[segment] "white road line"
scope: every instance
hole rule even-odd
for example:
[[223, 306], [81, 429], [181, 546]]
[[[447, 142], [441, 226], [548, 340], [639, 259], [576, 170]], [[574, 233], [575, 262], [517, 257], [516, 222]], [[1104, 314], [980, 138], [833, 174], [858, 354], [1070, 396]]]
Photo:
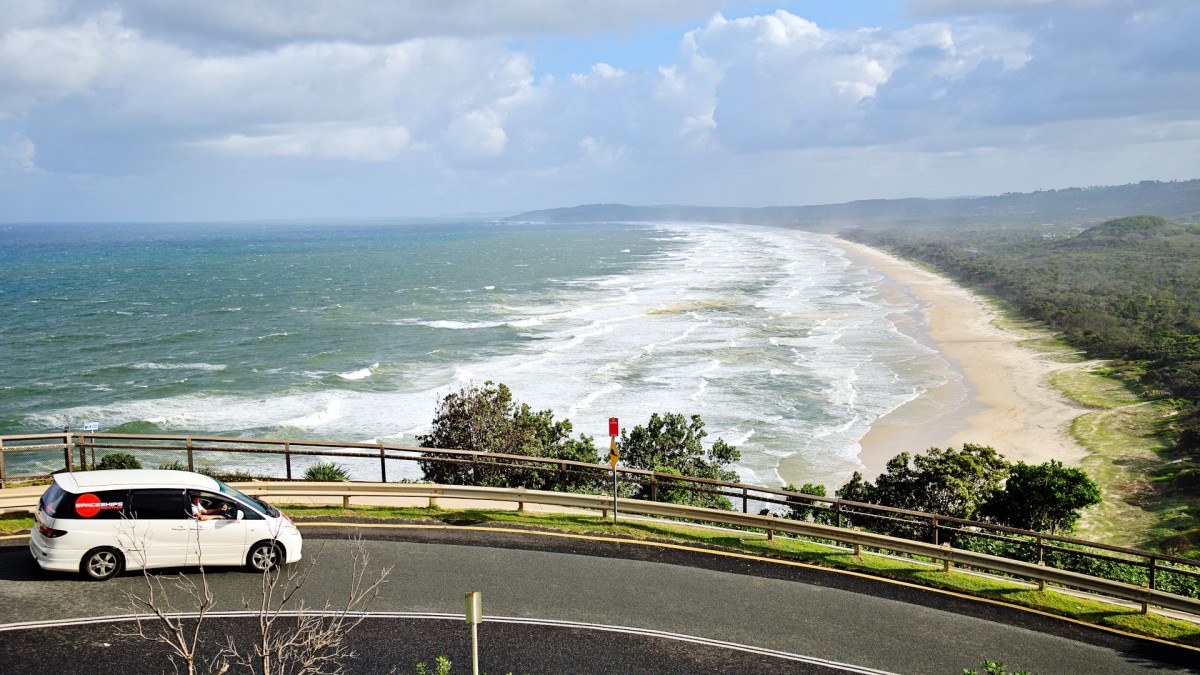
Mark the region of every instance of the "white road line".
[[[831, 668], [845, 672], [869, 675], [894, 675], [890, 672], [765, 648], [657, 630], [558, 620], [548, 620], [519, 617], [484, 616], [484, 623], [503, 623], [591, 630], [652, 637], [738, 651]], [[125, 622], [158, 620], [152, 615], [122, 615], [55, 621], [40, 621], [0, 624], [0, 632]], [[465, 616], [448, 613], [376, 612], [348, 612], [282, 611], [279, 616], [339, 616], [402, 620], [421, 619], [463, 621]], [[206, 618], [258, 617], [260, 612], [240, 611], [206, 613]], [[169, 614], [170, 618], [197, 618], [198, 612]]]

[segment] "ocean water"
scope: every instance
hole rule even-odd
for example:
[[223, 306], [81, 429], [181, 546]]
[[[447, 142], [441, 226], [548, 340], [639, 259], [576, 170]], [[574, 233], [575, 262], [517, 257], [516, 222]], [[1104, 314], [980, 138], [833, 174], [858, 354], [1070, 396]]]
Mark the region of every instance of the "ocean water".
[[[618, 417], [625, 429], [646, 422], [653, 412], [699, 414], [712, 440], [721, 437], [742, 450], [738, 471], [745, 482], [775, 486], [787, 481], [837, 485], [858, 467], [859, 441], [873, 421], [945, 381], [950, 374], [937, 353], [897, 327], [916, 310], [910, 301], [883, 296], [877, 272], [852, 266], [835, 245], [813, 235], [792, 229], [703, 224], [592, 224], [559, 226], [468, 222], [460, 223], [359, 223], [0, 225], [0, 434], [48, 432], [93, 421], [109, 432], [218, 434], [412, 444], [428, 428], [440, 398], [468, 383], [503, 382], [519, 400], [568, 420], [606, 449], [607, 418]], [[369, 462], [352, 469], [366, 479], [374, 469]]]

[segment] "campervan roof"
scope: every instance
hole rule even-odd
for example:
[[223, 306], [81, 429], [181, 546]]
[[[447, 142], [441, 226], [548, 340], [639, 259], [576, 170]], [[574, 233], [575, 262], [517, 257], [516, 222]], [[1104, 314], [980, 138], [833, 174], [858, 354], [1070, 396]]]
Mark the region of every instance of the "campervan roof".
[[83, 471], [55, 474], [55, 480], [63, 489], [76, 493], [81, 489], [91, 490], [109, 488], [132, 487], [176, 487], [217, 491], [219, 487], [218, 482], [209, 477], [192, 472], [158, 469], [121, 469], [113, 470]]

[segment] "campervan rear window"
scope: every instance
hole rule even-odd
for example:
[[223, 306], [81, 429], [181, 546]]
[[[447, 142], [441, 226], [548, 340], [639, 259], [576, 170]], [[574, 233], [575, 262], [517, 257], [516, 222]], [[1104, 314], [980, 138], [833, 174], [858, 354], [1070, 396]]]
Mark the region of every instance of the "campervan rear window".
[[77, 495], [66, 491], [55, 484], [46, 490], [40, 502], [40, 507], [49, 517], [72, 519], [95, 519], [99, 520], [116, 519], [123, 517], [128, 497], [128, 490], [121, 489], [113, 490], [92, 491]]
[[52, 483], [48, 489], [43, 494], [40, 500], [39, 509], [48, 516], [54, 518], [59, 517], [57, 513], [60, 504], [64, 495], [68, 494], [56, 483]]

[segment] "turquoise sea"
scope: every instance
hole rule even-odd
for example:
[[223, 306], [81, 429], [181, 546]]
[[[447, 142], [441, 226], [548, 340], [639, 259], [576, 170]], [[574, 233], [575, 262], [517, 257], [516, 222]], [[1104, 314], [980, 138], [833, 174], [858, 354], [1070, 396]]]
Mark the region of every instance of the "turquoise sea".
[[[708, 432], [740, 447], [742, 480], [765, 485], [809, 481], [835, 485], [858, 467], [858, 441], [874, 420], [944, 381], [949, 372], [938, 354], [899, 328], [919, 308], [881, 293], [878, 273], [851, 265], [832, 242], [794, 229], [676, 223], [548, 225], [482, 222], [306, 223], [0, 225], [0, 434], [49, 432], [93, 422], [110, 432], [217, 434], [411, 443], [428, 427], [440, 398], [467, 383], [504, 382], [519, 400], [567, 419], [606, 448], [607, 418], [618, 417], [627, 429], [665, 411], [702, 415]], [[798, 461], [786, 477], [777, 471], [784, 456]]]

